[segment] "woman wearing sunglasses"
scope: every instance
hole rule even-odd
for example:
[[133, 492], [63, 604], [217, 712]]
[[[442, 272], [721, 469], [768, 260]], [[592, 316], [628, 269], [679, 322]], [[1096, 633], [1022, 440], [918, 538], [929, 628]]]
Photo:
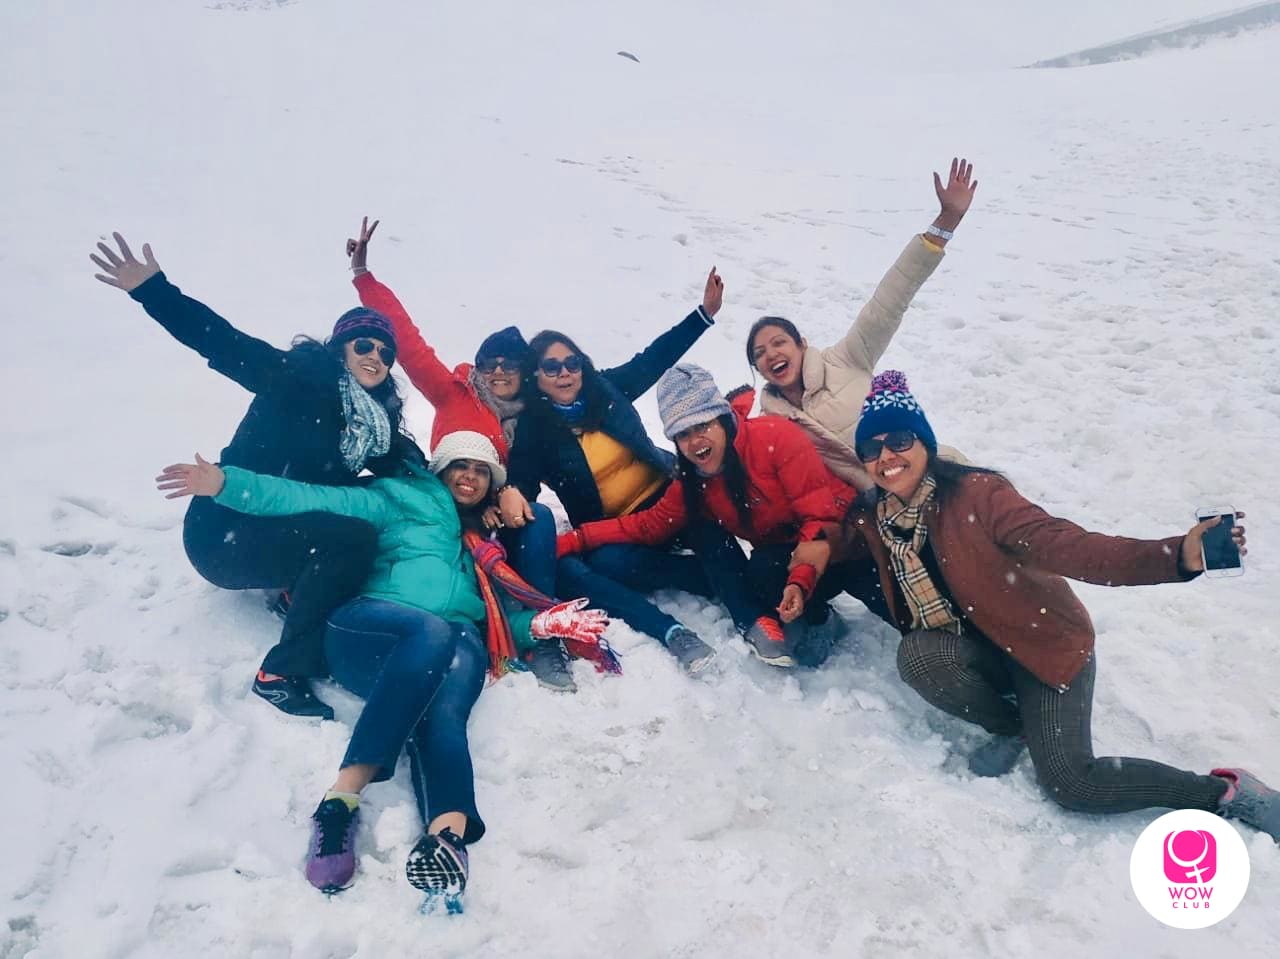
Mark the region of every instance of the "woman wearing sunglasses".
[[[946, 186], [936, 172], [933, 183], [942, 210], [924, 234], [913, 237], [840, 341], [824, 349], [809, 345], [792, 321], [777, 316], [764, 316], [751, 327], [745, 344], [748, 363], [767, 381], [761, 395], [761, 412], [790, 418], [808, 432], [824, 461], [834, 473], [863, 491], [875, 487], [850, 445], [859, 406], [867, 391], [875, 368], [896, 333], [915, 294], [943, 260], [944, 249], [971, 204], [978, 182], [972, 179], [973, 166], [962, 159], [953, 159]], [[943, 455], [955, 459], [959, 455], [943, 447]]]
[[[396, 358], [396, 339], [390, 323], [382, 315], [361, 306], [341, 315], [324, 344], [301, 336], [285, 351], [243, 333], [201, 303], [185, 295], [165, 277], [147, 244], [140, 263], [120, 234], [115, 234], [118, 251], [101, 242], [91, 259], [102, 271], [96, 279], [126, 291], [172, 336], [207, 359], [210, 367], [247, 389], [255, 396], [219, 462], [260, 473], [337, 486], [351, 484], [364, 469], [380, 474], [423, 454], [402, 430], [401, 403], [389, 371]], [[327, 676], [323, 645], [325, 615], [352, 595], [367, 576], [376, 548], [376, 530], [360, 519], [324, 514], [274, 518], [246, 516], [205, 499], [193, 500], [184, 520], [184, 547], [193, 566], [207, 581], [225, 589], [286, 588], [291, 599], [279, 643], [267, 653], [253, 685], [254, 692], [288, 714], [332, 718], [332, 709], [313, 695], [308, 678]]]
[[691, 674], [708, 665], [715, 652], [693, 633], [640, 594], [665, 587], [708, 595], [709, 588], [697, 557], [639, 545], [619, 544], [555, 562], [555, 521], [547, 507], [534, 503], [543, 483], [554, 489], [573, 526], [632, 513], [658, 501], [669, 482], [675, 458], [650, 440], [633, 402], [671, 368], [710, 326], [723, 301], [723, 283], [713, 267], [707, 278], [702, 305], [627, 363], [600, 372], [571, 338], [557, 331], [543, 331], [532, 339], [524, 371], [526, 408], [519, 421], [510, 460], [510, 485], [499, 494], [504, 524], [521, 531], [517, 567], [530, 582], [544, 592], [554, 592], [558, 580], [561, 593], [584, 596], [616, 618], [661, 642]]
[[[474, 365], [463, 363], [451, 370], [439, 359], [434, 349], [426, 343], [415, 323], [393, 292], [367, 269], [368, 245], [380, 221], [369, 224], [367, 217], [363, 218], [359, 238], [346, 240], [354, 284], [363, 305], [389, 318], [394, 330], [401, 366], [409, 380], [435, 408], [431, 439], [433, 449], [443, 435], [460, 430], [476, 431], [489, 438], [505, 464], [523, 402], [519, 395], [521, 386], [520, 365], [529, 347], [517, 327], [511, 326], [490, 335], [479, 346]], [[488, 517], [491, 526], [497, 523], [496, 511]]]
[[[348, 886], [354, 878], [360, 794], [367, 785], [392, 778], [401, 751], [409, 753], [412, 781], [425, 832], [410, 853], [405, 867], [409, 882], [421, 890], [458, 896], [468, 882], [467, 846], [481, 839], [486, 827], [477, 810], [466, 726], [483, 684], [487, 665], [499, 675], [514, 651], [554, 637], [567, 638], [596, 651], [608, 618], [579, 601], [560, 604], [529, 589], [498, 562], [479, 569], [463, 538], [477, 542], [482, 513], [506, 474], [489, 439], [476, 432], [462, 431], [442, 436], [428, 468], [406, 462], [403, 475], [376, 479], [366, 487], [324, 487], [203, 462], [168, 466], [156, 481], [170, 498], [188, 495], [257, 517], [332, 514], [358, 518], [377, 530], [377, 556], [359, 595], [331, 613], [324, 642], [335, 680], [365, 700], [335, 780], [313, 815], [306, 875], [311, 884], [330, 894]], [[605, 655], [604, 668], [617, 666]]]
[[[682, 363], [662, 376], [656, 390], [665, 435], [677, 446], [677, 477], [652, 507], [615, 518], [586, 523], [558, 537], [558, 553], [569, 556], [615, 544], [661, 545], [688, 528], [724, 530], [733, 535], [704, 539], [695, 532], [691, 544], [702, 560], [707, 576], [754, 655], [773, 666], [820, 665], [829, 653], [832, 630], [820, 629], [830, 614], [822, 588], [844, 588], [848, 579], [843, 570], [829, 570], [820, 587], [812, 567], [787, 568], [796, 544], [817, 537], [827, 524], [838, 521], [854, 499], [855, 491], [825, 467], [804, 430], [778, 416], [747, 418], [755, 396], [747, 387], [723, 397], [705, 368]], [[806, 614], [784, 630], [776, 610], [790, 581], [810, 598]], [[749, 560], [734, 537], [747, 540], [754, 547]]]
[[[1093, 756], [1090, 721], [1096, 667], [1094, 626], [1064, 577], [1111, 586], [1182, 582], [1195, 578], [1203, 569], [1200, 541], [1211, 523], [1199, 523], [1184, 535], [1149, 541], [1093, 533], [1048, 514], [1022, 497], [1000, 473], [942, 461], [932, 428], [900, 372], [878, 374], [863, 407], [854, 445], [880, 491], [876, 505], [854, 511], [830, 541], [801, 544], [796, 559], [822, 568], [828, 555], [868, 550], [877, 563], [890, 608], [903, 634], [897, 661], [902, 678], [934, 706], [986, 729], [994, 737], [970, 756], [969, 766], [977, 775], [994, 776], [1010, 771], [1025, 747], [1047, 796], [1066, 808], [1089, 813], [1117, 813], [1152, 807], [1201, 809], [1240, 819], [1280, 839], [1280, 796], [1242, 769], [1217, 769], [1203, 776], [1148, 760]], [[1242, 553], [1246, 542], [1242, 526], [1231, 531]]]

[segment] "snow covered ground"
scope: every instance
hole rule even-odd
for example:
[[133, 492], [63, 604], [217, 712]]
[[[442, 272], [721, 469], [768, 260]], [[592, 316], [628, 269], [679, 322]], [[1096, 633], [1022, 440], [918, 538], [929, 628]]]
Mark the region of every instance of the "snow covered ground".
[[[1269, 495], [1280, 466], [1280, 105], [1274, 83], [1278, 29], [1132, 62], [1067, 71], [1026, 71], [1013, 66], [1219, 11], [1209, 0], [1027, 4], [743, 2], [468, 4], [119, 0], [115, 3], [0, 5], [0, 109], [6, 133], [0, 271], [6, 292], [0, 552], [0, 759], [11, 772], [0, 830], [0, 957], [245, 956], [266, 959], [407, 955], [562, 956], [1278, 956], [1280, 849], [1247, 830], [1253, 888], [1231, 919], [1201, 934], [1165, 929], [1140, 909], [1128, 885], [1129, 850], [1153, 812], [1102, 819], [1066, 814], [1040, 797], [1026, 762], [1002, 781], [974, 781], [958, 758], [978, 737], [927, 707], [896, 680], [893, 635], [846, 604], [855, 637], [823, 671], [783, 675], [747, 660], [721, 612], [676, 595], [663, 600], [722, 650], [720, 674], [690, 682], [654, 644], [614, 626], [627, 675], [617, 680], [580, 672], [577, 697], [549, 696], [525, 676], [486, 690], [471, 726], [487, 838], [474, 849], [466, 916], [422, 919], [401, 868], [417, 826], [406, 779], [369, 789], [359, 883], [329, 901], [300, 877], [308, 818], [334, 771], [358, 702], [332, 689], [343, 724], [289, 722], [246, 693], [251, 672], [278, 627], [255, 595], [218, 592], [194, 575], [180, 549], [181, 508], [150, 488], [159, 466], [222, 447], [247, 400], [162, 333], [129, 299], [91, 279], [91, 243], [114, 228], [151, 245], [172, 279], [243, 327], [283, 344], [296, 332], [322, 333], [354, 301], [341, 248], [364, 212], [382, 218], [370, 264], [403, 298], [446, 359], [469, 359], [483, 334], [506, 323], [564, 328], [606, 364], [628, 356], [693, 306], [712, 262], [727, 280], [727, 307], [691, 355], [729, 387], [748, 378], [742, 337], [761, 311], [786, 314], [820, 345], [837, 337], [907, 238], [935, 215], [930, 173], [958, 153], [977, 161], [976, 205], [885, 360], [907, 371], [941, 438], [1009, 475], [1047, 508], [1097, 529], [1153, 537], [1187, 529], [1197, 504], [1230, 502], [1250, 513], [1250, 571], [1240, 580], [1122, 591], [1079, 587], [1099, 629], [1098, 752], [1150, 756], [1197, 769], [1242, 763], [1280, 784], [1277, 517]], [[430, 409], [416, 401], [411, 426], [428, 436]]]

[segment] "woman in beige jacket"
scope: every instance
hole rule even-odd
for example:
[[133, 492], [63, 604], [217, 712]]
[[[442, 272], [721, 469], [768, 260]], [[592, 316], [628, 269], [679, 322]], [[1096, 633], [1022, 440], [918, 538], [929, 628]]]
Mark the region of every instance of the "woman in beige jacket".
[[[875, 367], [897, 330], [915, 294], [942, 261], [945, 245], [969, 208], [977, 186], [972, 165], [963, 159], [953, 159], [945, 188], [936, 171], [933, 180], [942, 211], [924, 233], [913, 237], [865, 304], [847, 334], [837, 343], [824, 349], [809, 345], [791, 321], [775, 316], [764, 316], [751, 327], [746, 346], [747, 360], [767, 381], [761, 396], [762, 413], [788, 417], [806, 430], [830, 471], [864, 492], [875, 485], [853, 451], [853, 437], [861, 404], [868, 391]], [[940, 451], [945, 458], [963, 459], [945, 447]]]

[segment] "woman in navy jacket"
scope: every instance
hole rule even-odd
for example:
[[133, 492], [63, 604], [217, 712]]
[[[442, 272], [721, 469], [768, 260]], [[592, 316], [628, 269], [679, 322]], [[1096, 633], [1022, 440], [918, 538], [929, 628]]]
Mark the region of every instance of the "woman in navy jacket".
[[[696, 556], [672, 555], [670, 550], [632, 544], [614, 544], [555, 563], [555, 521], [547, 507], [533, 503], [543, 483], [554, 489], [573, 525], [629, 514], [657, 502], [673, 476], [674, 455], [652, 443], [633, 404], [708, 330], [723, 301], [723, 283], [713, 268], [707, 279], [702, 305], [629, 361], [614, 368], [599, 371], [572, 339], [558, 331], [543, 331], [531, 340], [523, 369], [526, 406], [518, 421], [509, 462], [510, 484], [499, 495], [504, 524], [519, 531], [513, 559], [522, 575], [537, 589], [589, 597], [594, 605], [663, 643], [691, 674], [705, 666], [715, 654], [711, 647], [639, 593], [668, 587], [707, 595], [711, 592]], [[553, 644], [543, 644], [538, 655], [563, 660]], [[551, 672], [558, 664], [534, 663], [535, 672]]]
[[[168, 281], [146, 244], [139, 263], [120, 234], [114, 234], [119, 252], [100, 242], [92, 261], [104, 271], [96, 278], [129, 293], [169, 334], [207, 359], [210, 367], [255, 394], [229, 445], [221, 452], [220, 464], [321, 485], [348, 485], [366, 468], [376, 473], [393, 473], [405, 458], [424, 461], [421, 451], [401, 429], [400, 401], [389, 371], [396, 354], [391, 324], [376, 312], [359, 307], [341, 316], [327, 344], [300, 337], [289, 350], [281, 350], [242, 332]], [[376, 548], [376, 530], [361, 520], [321, 513], [276, 518], [245, 516], [204, 498], [195, 498], [184, 519], [184, 545], [191, 563], [206, 580], [224, 589], [287, 588], [290, 603], [279, 643], [269, 651], [254, 682], [254, 692], [287, 713], [332, 718], [332, 709], [313, 695], [308, 678], [328, 675], [323, 649], [325, 618], [332, 609], [351, 598], [367, 576]]]

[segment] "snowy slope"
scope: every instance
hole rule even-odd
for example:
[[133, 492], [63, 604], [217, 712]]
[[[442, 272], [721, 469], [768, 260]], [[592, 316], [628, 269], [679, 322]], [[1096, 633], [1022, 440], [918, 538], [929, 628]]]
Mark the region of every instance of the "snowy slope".
[[[825, 670], [786, 676], [747, 661], [720, 611], [674, 596], [669, 605], [723, 650], [720, 676], [692, 683], [650, 642], [614, 626], [627, 675], [616, 681], [581, 672], [577, 697], [552, 697], [521, 676], [487, 689], [471, 723], [479, 800], [491, 829], [474, 853], [466, 917], [422, 920], [401, 874], [416, 818], [407, 780], [369, 789], [360, 882], [329, 902], [299, 876], [309, 815], [340, 759], [347, 727], [288, 722], [246, 694], [250, 672], [278, 626], [254, 595], [217, 592], [194, 575], [180, 549], [181, 508], [151, 491], [158, 467], [223, 445], [247, 399], [174, 343], [123, 295], [91, 280], [91, 242], [114, 228], [151, 245], [172, 279], [237, 323], [282, 344], [299, 330], [321, 335], [354, 299], [340, 249], [364, 212], [383, 218], [370, 264], [402, 297], [446, 358], [467, 359], [484, 333], [507, 323], [564, 328], [604, 362], [624, 359], [693, 306], [710, 263], [726, 276], [727, 307], [691, 355], [728, 387], [749, 377], [741, 338], [762, 310], [790, 315], [819, 344], [837, 337], [909, 235], [934, 216], [929, 174], [959, 151], [979, 163], [977, 204], [885, 359], [907, 370], [942, 439], [1007, 472], [1033, 499], [1096, 529], [1153, 537], [1186, 529], [1197, 504], [1228, 501], [1250, 512], [1250, 572], [1238, 581], [1121, 591], [1080, 586], [1099, 631], [1100, 672], [1094, 726], [1098, 752], [1150, 756], [1198, 769], [1239, 762], [1280, 783], [1280, 711], [1275, 704], [1280, 523], [1266, 496], [1280, 467], [1280, 201], [1276, 29], [1147, 60], [1069, 71], [1016, 71], [1015, 65], [1218, 11], [1208, 0], [1034, 6], [1005, 0], [952, 4], [702, 2], [469, 4], [121, 0], [115, 4], [0, 5], [0, 101], [7, 139], [0, 269], [7, 295], [3, 359], [6, 464], [0, 492], [0, 760], [12, 771], [2, 825], [0, 957], [249, 956], [266, 959], [434, 954], [502, 956], [993, 956], [1280, 955], [1280, 850], [1250, 832], [1253, 888], [1233, 918], [1199, 935], [1163, 928], [1141, 911], [1128, 886], [1129, 850], [1153, 812], [1097, 820], [1064, 813], [1040, 798], [1026, 763], [1002, 782], [975, 781], [956, 760], [976, 734], [927, 707], [896, 680], [893, 636], [846, 604], [856, 637]], [[416, 401], [411, 426], [428, 436], [431, 410]], [[347, 723], [358, 702], [329, 689]]]

